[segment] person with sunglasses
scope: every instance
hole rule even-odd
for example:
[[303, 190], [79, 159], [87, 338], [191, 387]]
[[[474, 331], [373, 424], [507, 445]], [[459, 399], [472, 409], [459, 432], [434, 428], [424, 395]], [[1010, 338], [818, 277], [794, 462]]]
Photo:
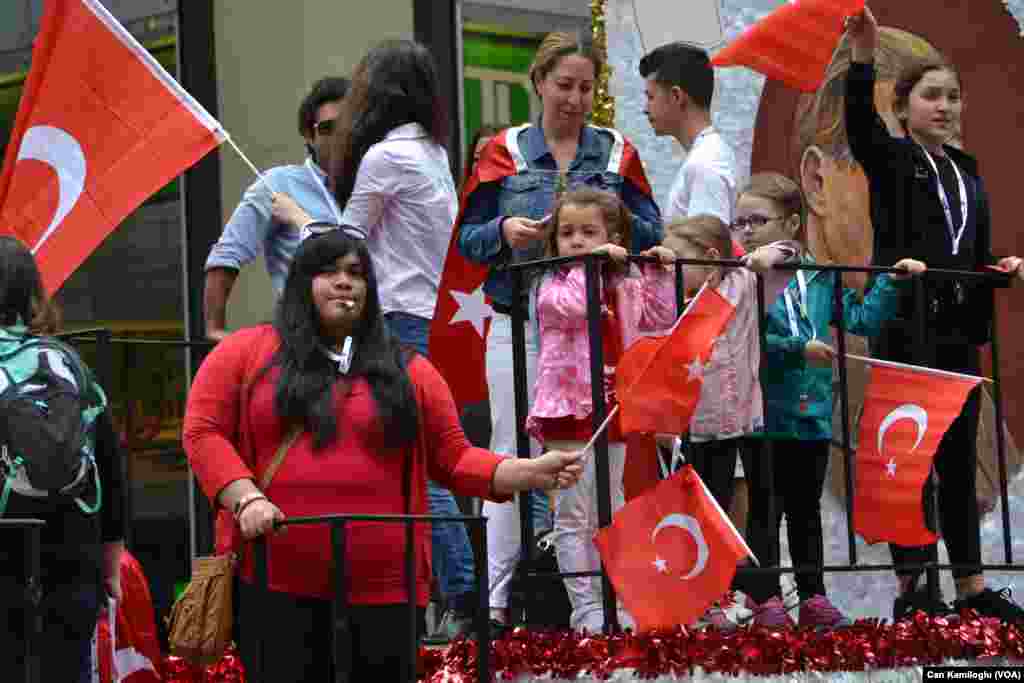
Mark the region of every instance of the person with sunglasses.
[[308, 155], [304, 163], [278, 166], [268, 170], [247, 189], [224, 229], [220, 238], [211, 249], [205, 265], [204, 306], [207, 338], [217, 342], [227, 336], [226, 323], [227, 302], [241, 268], [263, 254], [275, 295], [280, 295], [294, 254], [300, 242], [300, 227], [311, 221], [335, 224], [341, 223], [341, 210], [328, 188], [325, 170], [329, 165], [333, 133], [343, 100], [349, 89], [349, 79], [338, 77], [325, 77], [316, 82], [298, 108], [298, 130], [304, 141]]

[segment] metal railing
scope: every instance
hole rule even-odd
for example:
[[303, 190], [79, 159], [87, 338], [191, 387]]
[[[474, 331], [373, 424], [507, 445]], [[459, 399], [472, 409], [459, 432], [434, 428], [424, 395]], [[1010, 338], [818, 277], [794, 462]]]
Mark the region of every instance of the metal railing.
[[[559, 257], [507, 264], [502, 267], [513, 275], [515, 305], [511, 306], [515, 409], [518, 457], [530, 457], [529, 439], [524, 427], [528, 415], [525, 334], [528, 314], [523, 308], [527, 271], [583, 262], [586, 276], [587, 308], [591, 378], [600, 377], [605, 371], [601, 336], [599, 278], [601, 265], [608, 260], [606, 255], [585, 255], [574, 257]], [[862, 564], [858, 561], [854, 523], [853, 449], [850, 428], [849, 387], [846, 364], [846, 333], [842, 273], [905, 274], [903, 270], [887, 267], [793, 263], [774, 266], [778, 270], [808, 270], [834, 273], [833, 313], [838, 359], [841, 445], [845, 466], [848, 565], [777, 567], [738, 567], [737, 574], [766, 573], [892, 571], [897, 565]], [[935, 600], [939, 595], [939, 569], [995, 569], [1021, 571], [1024, 565], [1014, 564], [1008, 502], [1008, 482], [997, 328], [994, 305], [990, 333], [993, 393], [996, 412], [996, 429], [1005, 563], [996, 565], [938, 564], [936, 544], [931, 544], [929, 561], [923, 564], [900, 564], [899, 569], [926, 572], [928, 591]], [[928, 269], [925, 273], [913, 277], [914, 317], [914, 337], [918, 351], [927, 348], [926, 281], [939, 278], [986, 282], [996, 287], [1009, 285], [1010, 276], [997, 272]], [[611, 505], [606, 434], [601, 433], [594, 444], [599, 525], [603, 528], [611, 523]], [[548, 580], [576, 576], [600, 576], [602, 580], [605, 632], [620, 632], [614, 591], [603, 569], [595, 572], [526, 572], [526, 578]], [[744, 267], [739, 260], [677, 259], [675, 265], [677, 316], [684, 311], [684, 268], [688, 266], [728, 268]], [[532, 521], [524, 495], [519, 493], [523, 544], [522, 555], [526, 561], [532, 560]], [[603, 423], [608, 410], [601, 382], [592, 381], [592, 424], [595, 431]], [[766, 306], [763, 280], [759, 275], [757, 291], [762, 364], [766, 362], [765, 316]], [[763, 458], [762, 474], [768, 485], [769, 514], [775, 514], [773, 457]], [[938, 505], [927, 506], [931, 528], [937, 529]], [[926, 489], [937, 496], [933, 466]], [[630, 262], [657, 262], [654, 257], [631, 255]], [[763, 447], [771, 449], [771, 439], [765, 439]]]

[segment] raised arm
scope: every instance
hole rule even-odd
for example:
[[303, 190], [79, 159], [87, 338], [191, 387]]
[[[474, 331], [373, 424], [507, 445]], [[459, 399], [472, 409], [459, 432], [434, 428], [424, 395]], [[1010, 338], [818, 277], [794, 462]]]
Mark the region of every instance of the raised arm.
[[888, 151], [893, 141], [875, 106], [874, 97], [875, 76], [874, 57], [878, 44], [878, 25], [866, 5], [862, 13], [851, 18], [848, 23], [847, 33], [852, 45], [852, 60], [846, 78], [846, 90], [844, 100], [845, 120], [850, 151], [869, 176], [876, 174], [886, 168], [889, 161]]

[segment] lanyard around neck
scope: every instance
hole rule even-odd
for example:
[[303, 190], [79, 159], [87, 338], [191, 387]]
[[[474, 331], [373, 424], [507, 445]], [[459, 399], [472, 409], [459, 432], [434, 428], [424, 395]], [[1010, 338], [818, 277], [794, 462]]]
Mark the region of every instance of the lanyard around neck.
[[784, 296], [791, 333], [792, 337], [799, 337], [799, 326], [798, 322], [801, 317], [807, 320], [811, 328], [812, 339], [816, 339], [816, 330], [807, 310], [807, 283], [804, 271], [798, 270], [796, 274], [796, 278], [798, 286], [798, 295], [799, 301], [794, 305], [792, 294], [792, 290], [788, 288], [784, 291]]
[[967, 224], [967, 196], [966, 187], [961, 173], [958, 167], [952, 159], [947, 157], [955, 172], [958, 184], [958, 192], [961, 211], [961, 220], [959, 230], [954, 231], [953, 222], [949, 200], [936, 163], [932, 156], [924, 146], [920, 146], [935, 173], [938, 193], [945, 214], [947, 226], [952, 243], [952, 255], [958, 255], [960, 242]]
[[305, 165], [308, 171], [313, 178], [315, 183], [319, 188], [323, 196], [326, 203], [330, 208], [334, 216], [337, 225], [342, 225], [342, 216], [337, 203], [333, 196], [328, 192], [325, 181], [316, 170], [313, 165], [312, 159], [307, 158]]

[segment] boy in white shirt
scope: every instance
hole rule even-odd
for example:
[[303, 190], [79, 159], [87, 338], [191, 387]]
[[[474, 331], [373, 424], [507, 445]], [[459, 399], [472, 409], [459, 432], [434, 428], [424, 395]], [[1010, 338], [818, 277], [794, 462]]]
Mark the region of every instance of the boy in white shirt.
[[656, 134], [673, 136], [687, 151], [687, 156], [670, 190], [667, 203], [662, 211], [666, 224], [675, 219], [702, 214], [714, 215], [731, 226], [737, 190], [736, 160], [733, 151], [711, 125], [710, 109], [714, 90], [714, 74], [706, 51], [679, 42], [663, 45], [644, 56], [639, 65], [640, 75], [646, 79], [647, 116]]

